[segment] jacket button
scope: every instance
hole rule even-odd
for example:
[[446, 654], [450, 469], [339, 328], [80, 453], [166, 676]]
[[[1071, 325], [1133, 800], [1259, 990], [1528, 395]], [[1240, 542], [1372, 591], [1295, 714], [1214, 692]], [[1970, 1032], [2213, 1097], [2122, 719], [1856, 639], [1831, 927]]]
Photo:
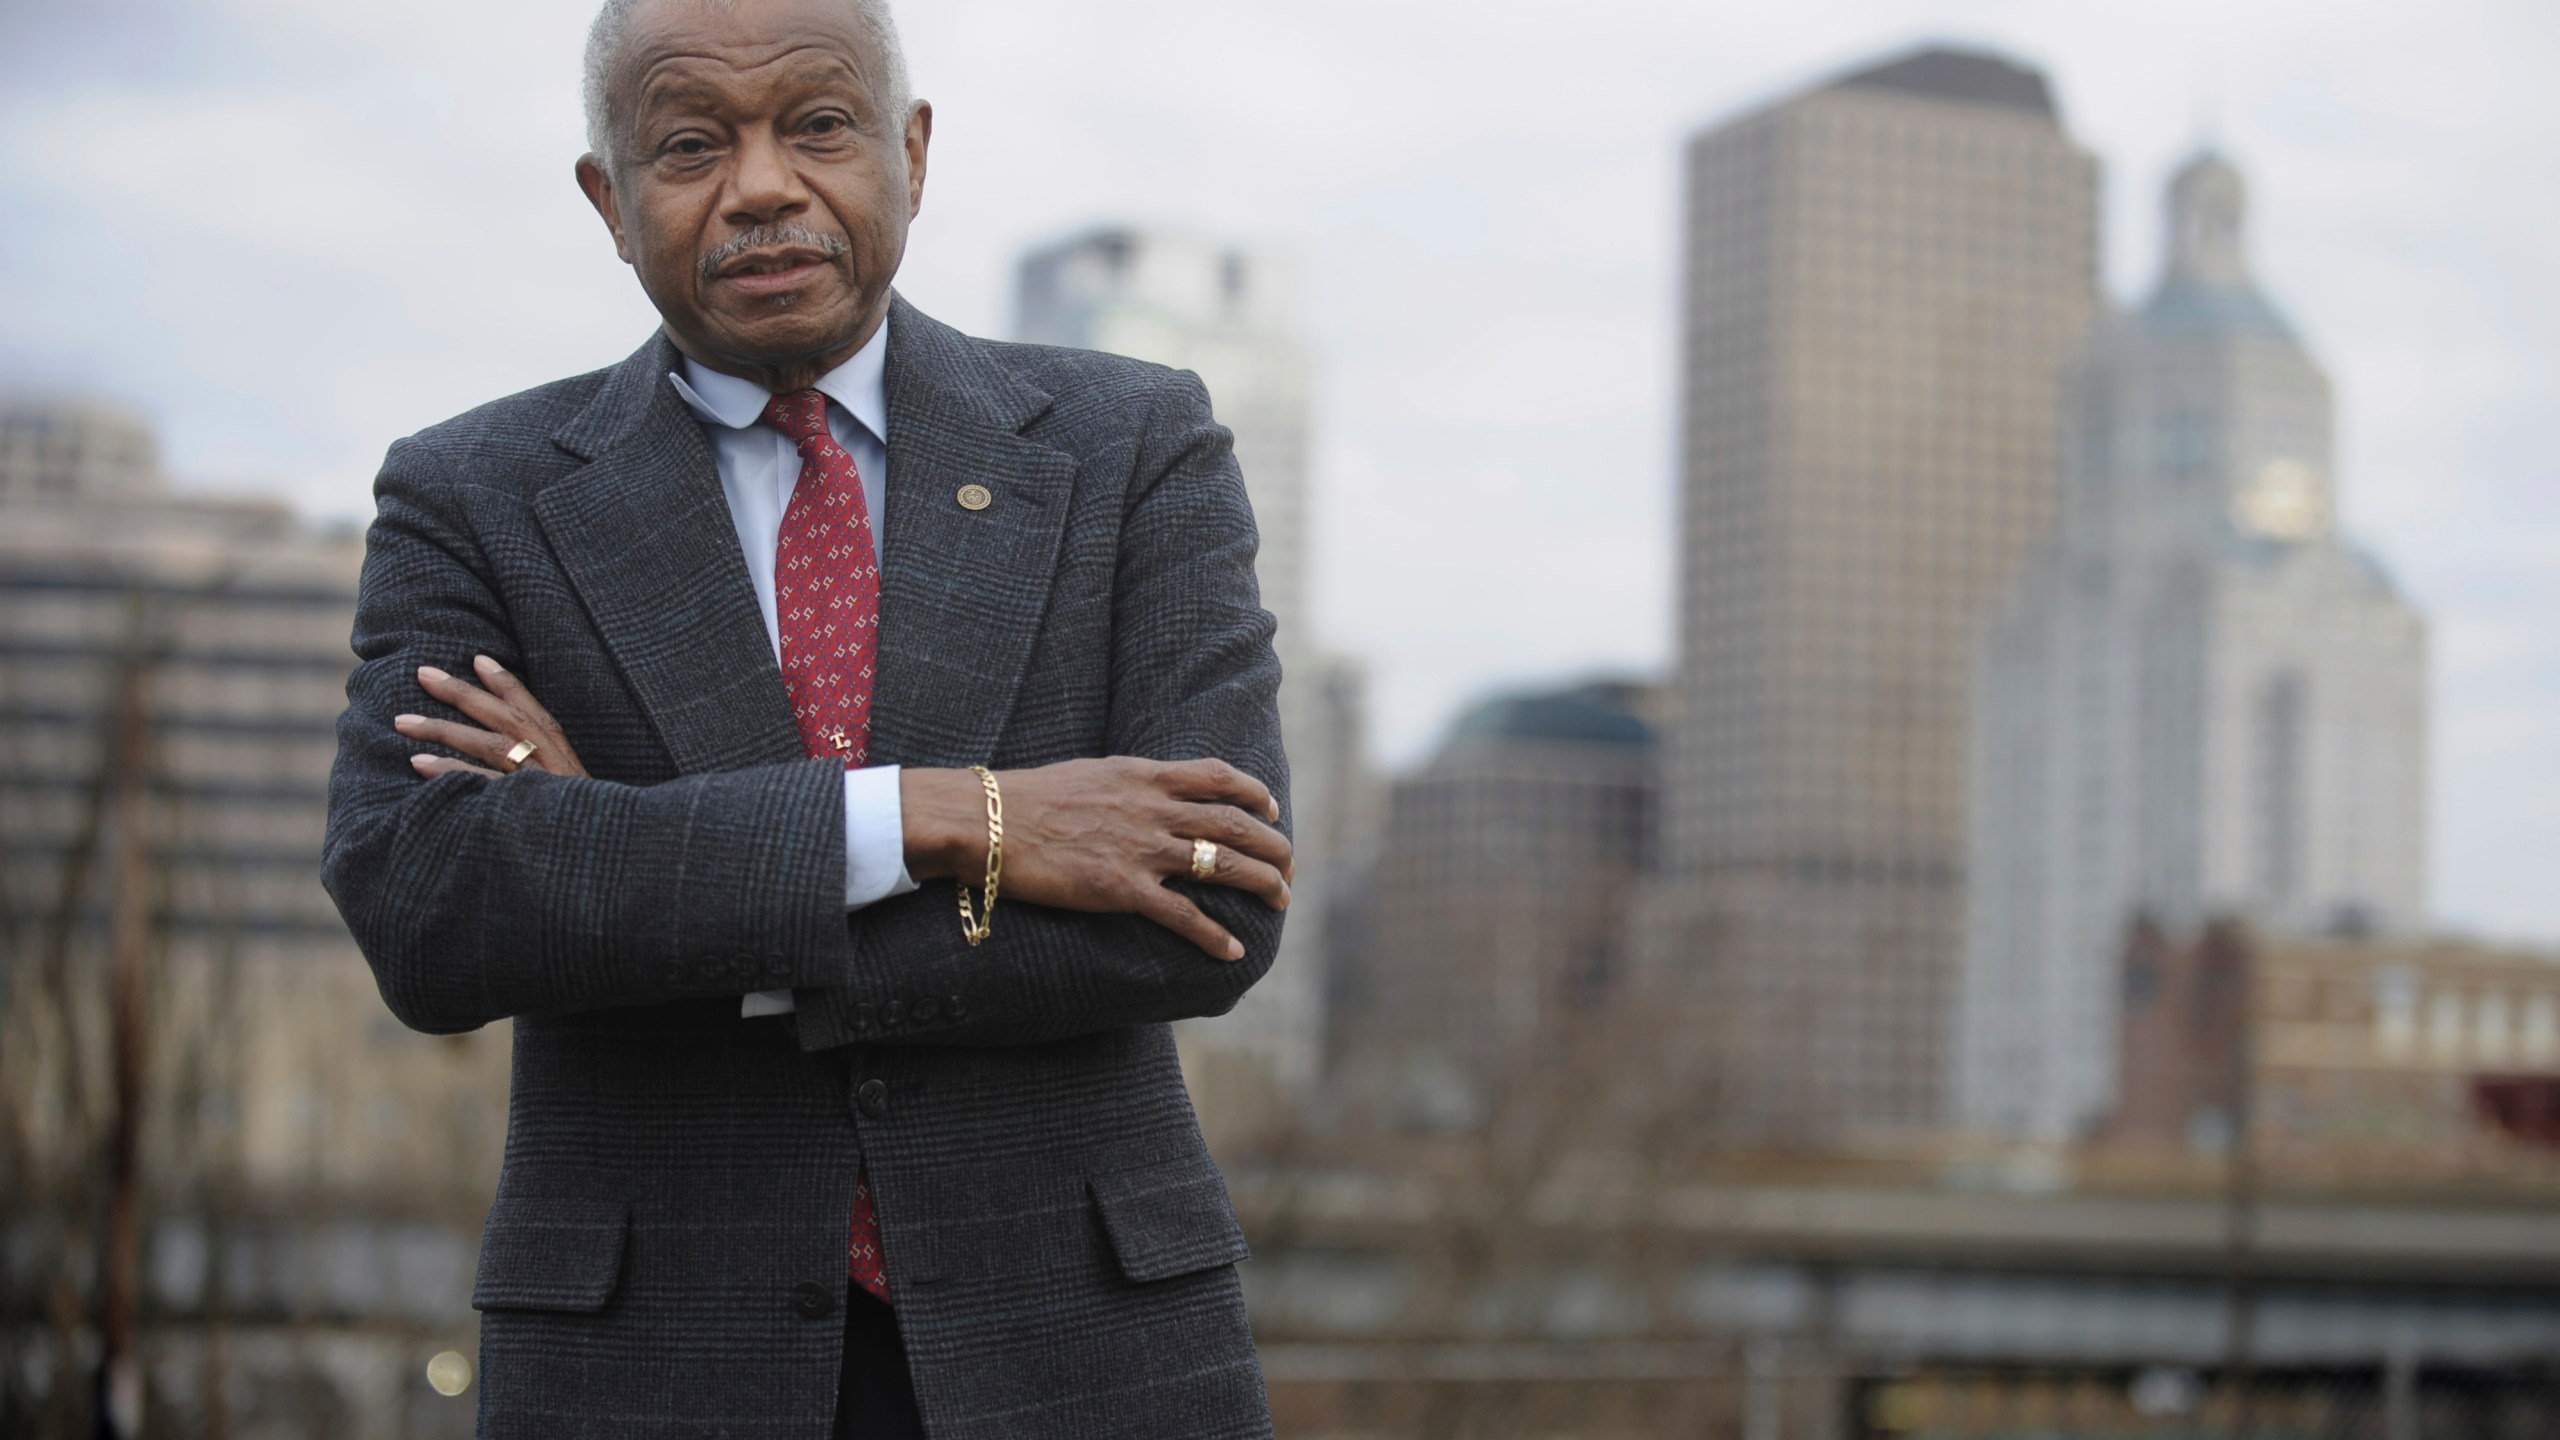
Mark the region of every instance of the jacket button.
[[955, 994], [945, 998], [943, 1009], [947, 1018], [956, 1022], [965, 1018], [965, 1010], [962, 997]]
[[914, 1017], [920, 1023], [928, 1023], [934, 1020], [940, 1012], [940, 1003], [935, 997], [926, 996], [918, 999], [913, 1006]]
[[823, 1319], [832, 1313], [835, 1307], [835, 1298], [831, 1288], [816, 1282], [804, 1281], [794, 1286], [792, 1293], [792, 1307], [797, 1314], [809, 1320]]
[[856, 1090], [856, 1100], [858, 1107], [864, 1115], [874, 1118], [882, 1117], [887, 1112], [888, 1088], [884, 1082], [876, 1078], [864, 1081]]
[[905, 1005], [901, 1000], [893, 999], [885, 1003], [882, 1014], [884, 1024], [892, 1027], [902, 1024], [905, 1017]]

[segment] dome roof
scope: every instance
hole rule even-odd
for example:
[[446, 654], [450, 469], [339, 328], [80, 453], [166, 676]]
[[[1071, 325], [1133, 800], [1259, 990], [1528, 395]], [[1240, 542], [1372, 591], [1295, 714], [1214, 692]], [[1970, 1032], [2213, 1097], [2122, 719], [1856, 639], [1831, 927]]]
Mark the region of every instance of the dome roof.
[[2222, 288], [2183, 284], [2165, 279], [2136, 314], [2145, 327], [2166, 332], [2260, 333], [2286, 339], [2298, 338], [2294, 329], [2281, 312], [2256, 287]]
[[1636, 712], [1640, 687], [1626, 683], [1598, 682], [1557, 691], [1498, 696], [1474, 707], [1456, 723], [1452, 738], [1543, 740], [1622, 746], [1647, 746], [1655, 741], [1651, 726]]
[[2190, 157], [2171, 178], [2166, 197], [2166, 262], [2159, 286], [2136, 315], [2148, 329], [2178, 332], [2255, 333], [2294, 339], [2294, 328], [2258, 288], [2249, 268], [2246, 250], [2247, 189], [2239, 170], [2218, 152], [2208, 146]]

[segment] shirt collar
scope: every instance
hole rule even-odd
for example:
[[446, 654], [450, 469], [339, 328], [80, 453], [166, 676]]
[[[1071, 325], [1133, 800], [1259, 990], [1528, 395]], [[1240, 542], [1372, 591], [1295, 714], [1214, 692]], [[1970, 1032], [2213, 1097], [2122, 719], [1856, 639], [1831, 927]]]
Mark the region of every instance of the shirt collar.
[[[855, 354], [816, 381], [814, 387], [834, 401], [885, 447], [888, 441], [885, 384], [885, 360], [889, 320], [885, 317], [869, 341]], [[755, 382], [711, 369], [686, 356], [679, 369], [668, 375], [678, 394], [701, 422], [741, 430], [758, 424], [772, 394]]]

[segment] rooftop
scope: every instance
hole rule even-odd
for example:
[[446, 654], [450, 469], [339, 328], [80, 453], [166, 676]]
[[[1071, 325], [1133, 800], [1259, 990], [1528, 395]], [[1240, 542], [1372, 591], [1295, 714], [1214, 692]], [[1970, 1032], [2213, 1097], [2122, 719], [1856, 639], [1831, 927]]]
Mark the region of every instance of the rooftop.
[[1555, 691], [1503, 695], [1484, 701], [1464, 714], [1454, 728], [1452, 738], [1538, 740], [1639, 747], [1654, 743], [1654, 730], [1640, 712], [1644, 687], [1630, 682], [1600, 681]]
[[2048, 81], [2040, 71], [1992, 53], [1934, 44], [1837, 79], [1828, 88], [1889, 90], [1941, 100], [2030, 113], [2059, 122]]

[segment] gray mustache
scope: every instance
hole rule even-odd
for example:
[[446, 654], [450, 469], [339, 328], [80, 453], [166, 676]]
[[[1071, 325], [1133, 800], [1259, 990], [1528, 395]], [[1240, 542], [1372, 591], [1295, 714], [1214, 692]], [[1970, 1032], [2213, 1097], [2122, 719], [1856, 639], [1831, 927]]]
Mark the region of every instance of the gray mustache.
[[803, 247], [819, 251], [830, 260], [839, 258], [849, 249], [843, 237], [826, 234], [793, 224], [779, 224], [755, 227], [716, 247], [702, 257], [698, 264], [699, 276], [705, 284], [717, 279], [721, 269], [741, 255], [757, 249], [780, 246]]

